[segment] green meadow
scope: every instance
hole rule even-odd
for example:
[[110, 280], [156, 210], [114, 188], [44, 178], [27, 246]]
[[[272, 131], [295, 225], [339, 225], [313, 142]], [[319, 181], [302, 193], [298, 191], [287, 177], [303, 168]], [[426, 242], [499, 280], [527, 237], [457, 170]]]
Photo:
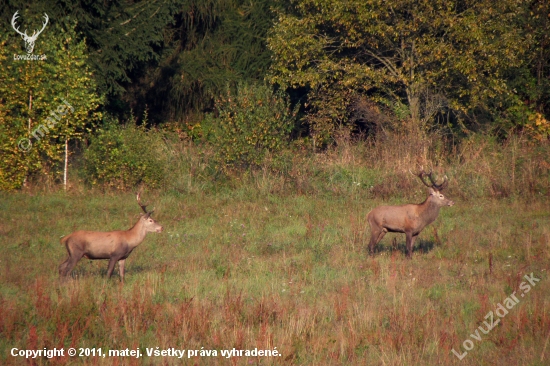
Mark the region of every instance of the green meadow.
[[[448, 194], [456, 205], [442, 208], [438, 219], [421, 233], [411, 260], [405, 259], [405, 235], [387, 234], [371, 257], [366, 249], [370, 233], [364, 216], [380, 204], [421, 203], [428, 193], [418, 179], [385, 159], [371, 160], [376, 148], [353, 144], [310, 157], [294, 167], [300, 171], [284, 176], [268, 172], [248, 173], [220, 182], [203, 179], [198, 171], [191, 172], [193, 154], [183, 154], [173, 164], [178, 174], [167, 189], [144, 189], [143, 198], [165, 230], [160, 234], [150, 233], [126, 261], [126, 282], [121, 285], [117, 269], [111, 279], [106, 279], [107, 261], [80, 260], [68, 281], [60, 281], [56, 267], [68, 256], [59, 238], [79, 229], [105, 231], [131, 228], [140, 215], [134, 192], [106, 191], [77, 184], [67, 191], [36, 187], [26, 191], [0, 194], [0, 360], [1, 364], [169, 365], [547, 365], [550, 359], [550, 204], [545, 190], [528, 189], [529, 167], [538, 157], [518, 148], [514, 153], [521, 161], [508, 160], [509, 145], [498, 151], [482, 151], [479, 159], [450, 163], [444, 167], [450, 179]], [[27, 359], [10, 355], [13, 350], [69, 348], [100, 349], [106, 356], [83, 356]], [[468, 180], [476, 172], [482, 177], [497, 177], [510, 161], [517, 169], [514, 183], [511, 179]], [[255, 350], [277, 351], [277, 356], [240, 356], [221, 352]], [[195, 350], [191, 355], [147, 356], [147, 350]], [[108, 355], [109, 350], [140, 350], [142, 357]], [[518, 301], [505, 312], [497, 307], [514, 293]], [[520, 287], [530, 273], [538, 280], [526, 293]], [[478, 329], [491, 320], [495, 323], [486, 334]], [[548, 185], [543, 174], [536, 182]], [[485, 173], [478, 166], [495, 168]]]

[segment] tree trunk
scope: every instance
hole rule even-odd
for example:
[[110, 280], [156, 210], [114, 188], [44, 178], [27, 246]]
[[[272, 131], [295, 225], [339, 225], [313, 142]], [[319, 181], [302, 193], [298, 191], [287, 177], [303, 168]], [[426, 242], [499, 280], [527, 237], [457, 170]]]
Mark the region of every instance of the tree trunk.
[[411, 118], [412, 122], [414, 126], [419, 126], [420, 122], [420, 106], [419, 97], [415, 95], [413, 96], [409, 96], [409, 106]]
[[65, 144], [65, 149], [64, 168], [64, 172], [63, 179], [64, 189], [66, 192], [67, 188], [67, 181], [68, 163], [68, 140], [66, 137]]
[[410, 125], [411, 133], [413, 129], [414, 130], [421, 130], [421, 126], [420, 103], [420, 98], [415, 86], [410, 87], [406, 88], [407, 97], [409, 106], [410, 117], [411, 121]]

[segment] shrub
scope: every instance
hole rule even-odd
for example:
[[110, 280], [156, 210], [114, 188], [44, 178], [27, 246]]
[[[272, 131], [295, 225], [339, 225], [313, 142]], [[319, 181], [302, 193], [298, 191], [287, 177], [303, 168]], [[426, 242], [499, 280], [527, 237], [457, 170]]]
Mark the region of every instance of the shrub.
[[84, 161], [83, 174], [87, 183], [94, 185], [101, 185], [123, 190], [130, 189], [139, 184], [144, 184], [150, 187], [158, 187], [163, 185], [167, 163], [165, 149], [161, 134], [153, 131], [147, 131], [144, 127], [132, 125], [125, 127], [112, 125], [101, 129], [98, 134], [93, 137], [89, 146], [84, 153]]
[[288, 142], [288, 137], [294, 125], [297, 108], [291, 111], [288, 99], [282, 91], [275, 91], [269, 86], [262, 84], [249, 85], [245, 84], [239, 84], [234, 92], [228, 87], [226, 93], [216, 101], [216, 113], [207, 114], [203, 123], [206, 138], [212, 143], [216, 150], [216, 159], [220, 169], [259, 167], [267, 154], [279, 152]]

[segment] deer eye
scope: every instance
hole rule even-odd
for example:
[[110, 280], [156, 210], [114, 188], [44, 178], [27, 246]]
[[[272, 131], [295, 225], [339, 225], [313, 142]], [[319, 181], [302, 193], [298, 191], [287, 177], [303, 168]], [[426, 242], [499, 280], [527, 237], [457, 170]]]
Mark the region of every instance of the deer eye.
[[442, 200], [444, 197], [441, 193], [439, 196]]

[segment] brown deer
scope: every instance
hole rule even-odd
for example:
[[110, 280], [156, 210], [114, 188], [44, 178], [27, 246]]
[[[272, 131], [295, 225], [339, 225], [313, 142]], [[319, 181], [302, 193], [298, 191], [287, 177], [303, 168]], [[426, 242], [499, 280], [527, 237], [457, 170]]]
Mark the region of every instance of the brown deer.
[[104, 259], [109, 259], [107, 276], [110, 278], [114, 269], [116, 262], [118, 262], [119, 266], [121, 281], [124, 282], [124, 270], [125, 260], [138, 245], [142, 243], [148, 232], [153, 232], [160, 233], [164, 229], [161, 225], [151, 218], [153, 211], [147, 212], [146, 205], [141, 204], [140, 193], [137, 193], [137, 200], [138, 204], [144, 212], [136, 223], [130, 230], [122, 231], [99, 232], [91, 231], [77, 231], [62, 238], [60, 243], [65, 245], [68, 253], [68, 259], [59, 266], [59, 273], [61, 277], [66, 277], [76, 265], [79, 260], [83, 257], [93, 260]]
[[[374, 247], [377, 245], [387, 232], [393, 232], [404, 233], [406, 237], [407, 257], [411, 259], [413, 246], [416, 239], [422, 230], [436, 219], [439, 213], [440, 208], [444, 206], [453, 206], [454, 202], [445, 197], [440, 192], [447, 187], [448, 181], [446, 177], [441, 184], [436, 184], [432, 176], [432, 172], [427, 173], [422, 169], [417, 175], [420, 179], [429, 189], [429, 196], [422, 204], [407, 204], [396, 206], [379, 206], [370, 211], [367, 215], [367, 220], [371, 229], [371, 236], [369, 245], [370, 253], [374, 254]], [[428, 177], [431, 183], [430, 185], [425, 181], [425, 177]]]

